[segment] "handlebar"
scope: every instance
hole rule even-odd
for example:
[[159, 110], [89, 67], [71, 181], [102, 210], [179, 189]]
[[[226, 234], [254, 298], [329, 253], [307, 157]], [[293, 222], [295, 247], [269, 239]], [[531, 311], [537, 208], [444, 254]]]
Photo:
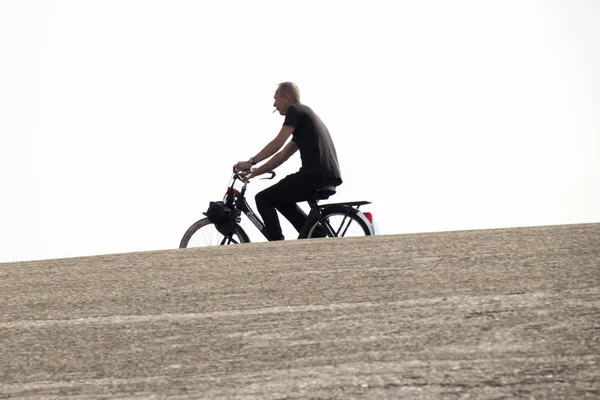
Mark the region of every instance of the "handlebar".
[[266, 173], [271, 175], [271, 177], [269, 178], [259, 178], [262, 180], [269, 180], [273, 179], [276, 175], [277, 174], [273, 171]]
[[[246, 170], [242, 171], [238, 170], [234, 167], [233, 170], [235, 178], [246, 181], [243, 177], [238, 174], [241, 172], [249, 172], [252, 170]], [[270, 180], [275, 178], [276, 174], [274, 171], [269, 171], [271, 172], [265, 173], [271, 175], [270, 177], [260, 178], [262, 180]]]

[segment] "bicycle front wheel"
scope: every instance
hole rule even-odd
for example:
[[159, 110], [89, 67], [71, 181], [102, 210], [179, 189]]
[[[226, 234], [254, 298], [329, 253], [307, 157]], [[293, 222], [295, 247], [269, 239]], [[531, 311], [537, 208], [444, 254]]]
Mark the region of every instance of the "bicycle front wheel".
[[204, 218], [193, 224], [185, 233], [180, 243], [180, 248], [186, 248], [223, 245], [246, 243], [251, 241], [240, 225], [236, 224], [231, 234], [226, 236], [221, 233], [213, 223], [208, 220], [208, 218]]
[[[370, 223], [360, 211], [350, 206], [339, 205], [337, 206], [325, 207], [321, 212], [324, 218], [329, 224], [336, 237], [344, 237], [365, 236], [374, 235], [373, 230]], [[315, 220], [314, 224], [309, 228], [306, 234], [305, 238], [313, 238], [324, 237], [324, 231], [319, 221]]]

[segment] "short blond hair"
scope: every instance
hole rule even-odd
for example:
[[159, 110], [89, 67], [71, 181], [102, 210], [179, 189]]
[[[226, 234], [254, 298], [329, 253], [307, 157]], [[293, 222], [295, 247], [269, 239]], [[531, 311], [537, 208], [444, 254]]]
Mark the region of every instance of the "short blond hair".
[[288, 96], [291, 101], [295, 103], [300, 103], [300, 92], [298, 87], [295, 83], [291, 82], [283, 82], [278, 85], [277, 93], [282, 96]]

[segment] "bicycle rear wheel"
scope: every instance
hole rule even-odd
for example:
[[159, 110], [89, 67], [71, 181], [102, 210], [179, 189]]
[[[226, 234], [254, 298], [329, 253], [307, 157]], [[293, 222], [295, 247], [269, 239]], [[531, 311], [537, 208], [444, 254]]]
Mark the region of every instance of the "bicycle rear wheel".
[[212, 246], [245, 243], [250, 242], [250, 240], [245, 232], [239, 224], [236, 224], [231, 235], [226, 236], [221, 233], [213, 223], [208, 220], [208, 218], [204, 218], [193, 224], [185, 233], [180, 243], [180, 248], [186, 248]]
[[[336, 205], [337, 206], [326, 207], [320, 212], [331, 227], [336, 237], [343, 237], [366, 236], [373, 235], [373, 230], [370, 223], [360, 211], [350, 206]], [[314, 224], [307, 230], [306, 238], [313, 238], [324, 237], [323, 233], [324, 231], [319, 221], [315, 220]]]

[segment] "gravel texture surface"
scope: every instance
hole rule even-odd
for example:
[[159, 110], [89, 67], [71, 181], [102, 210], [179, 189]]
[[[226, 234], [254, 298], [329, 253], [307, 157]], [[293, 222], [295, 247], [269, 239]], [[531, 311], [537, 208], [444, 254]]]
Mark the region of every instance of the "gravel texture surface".
[[63, 399], [143, 399], [154, 398], [191, 399], [478, 399], [600, 399], [600, 223], [525, 228], [446, 232], [339, 239], [301, 240], [211, 248], [174, 250], [30, 262], [0, 264], [0, 398]]

